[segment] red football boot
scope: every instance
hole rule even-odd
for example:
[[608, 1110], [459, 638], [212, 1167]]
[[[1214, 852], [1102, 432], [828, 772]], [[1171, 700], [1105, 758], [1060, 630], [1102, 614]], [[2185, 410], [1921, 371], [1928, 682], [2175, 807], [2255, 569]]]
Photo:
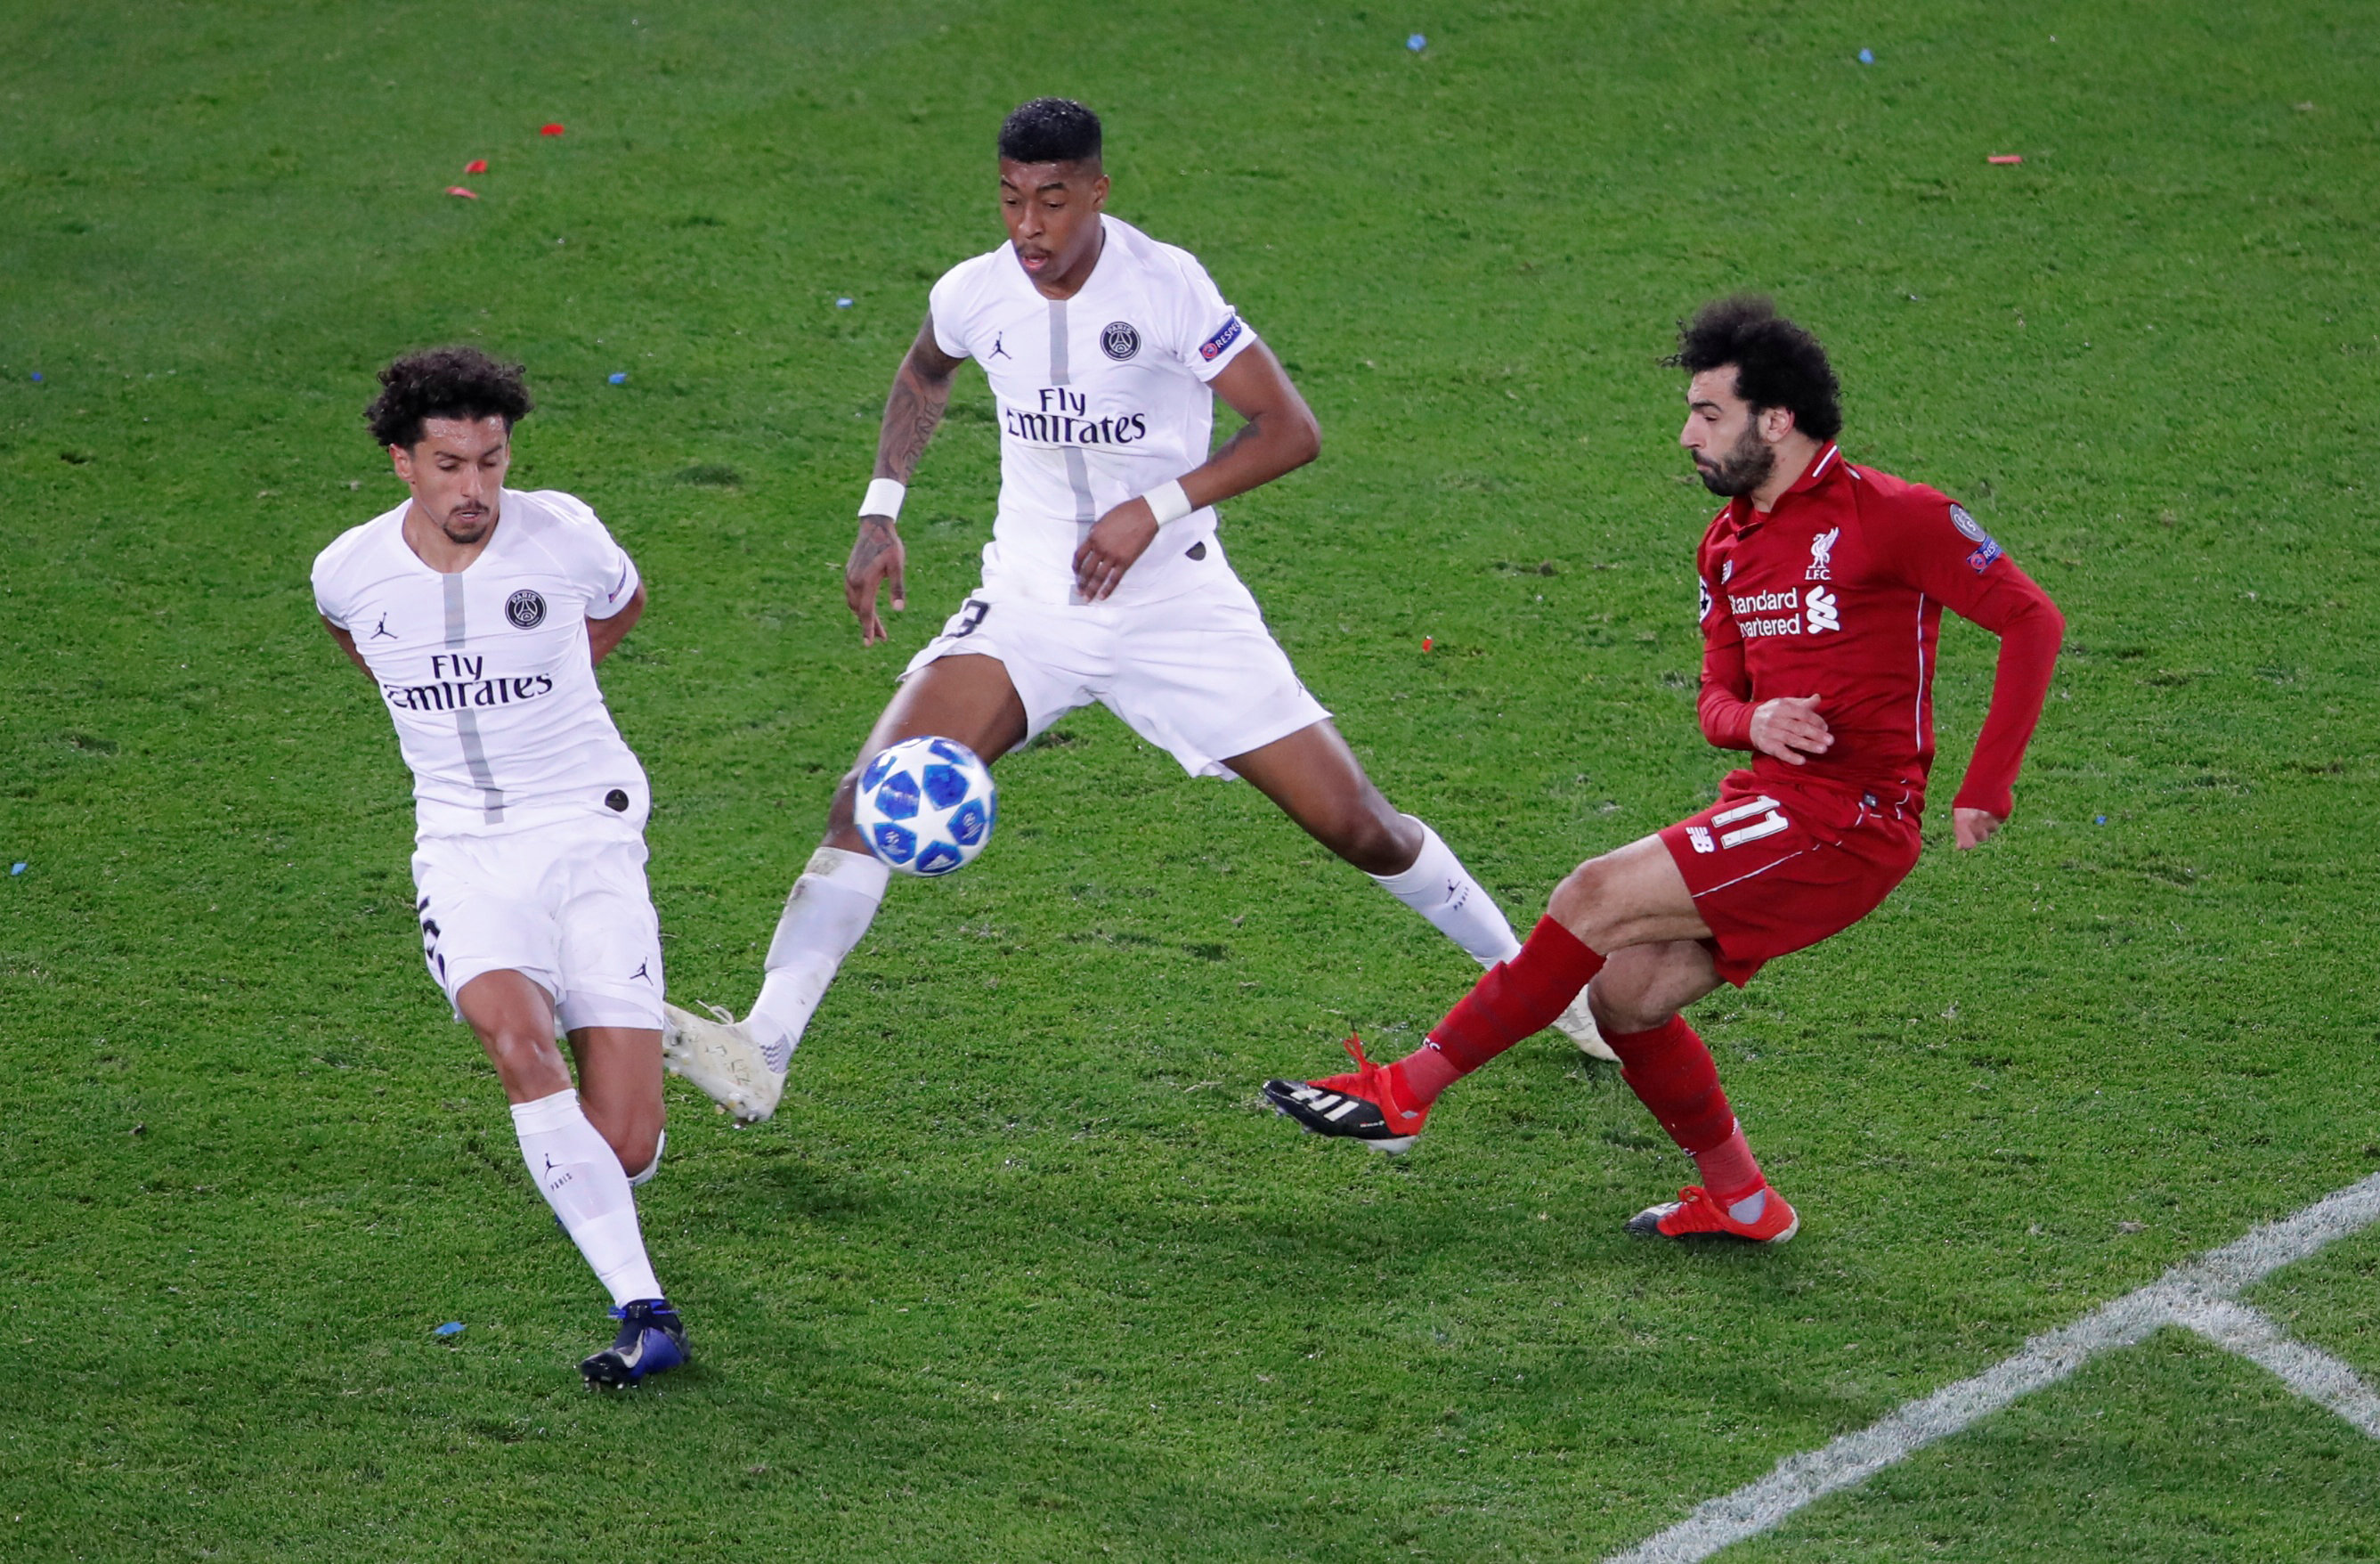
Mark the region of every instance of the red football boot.
[[1682, 1188], [1678, 1202], [1656, 1205], [1638, 1214], [1627, 1223], [1628, 1230], [1640, 1236], [1679, 1239], [1700, 1236], [1727, 1237], [1755, 1243], [1775, 1244], [1790, 1240], [1799, 1229], [1798, 1215], [1778, 1191], [1770, 1188], [1762, 1216], [1751, 1223], [1738, 1222], [1730, 1216], [1725, 1206], [1700, 1186]]
[[1389, 1069], [1367, 1059], [1357, 1038], [1352, 1035], [1342, 1045], [1358, 1068], [1353, 1072], [1310, 1081], [1273, 1080], [1264, 1082], [1263, 1093], [1278, 1112], [1317, 1134], [1356, 1139], [1376, 1150], [1393, 1155], [1413, 1146], [1427, 1121], [1428, 1107], [1408, 1107], [1398, 1100]]

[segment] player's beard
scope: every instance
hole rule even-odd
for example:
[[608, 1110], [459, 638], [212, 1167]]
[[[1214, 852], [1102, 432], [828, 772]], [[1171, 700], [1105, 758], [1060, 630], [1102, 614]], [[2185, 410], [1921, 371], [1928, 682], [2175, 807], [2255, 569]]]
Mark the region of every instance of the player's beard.
[[1698, 476], [1711, 493], [1727, 498], [1754, 493], [1772, 474], [1775, 461], [1774, 449], [1759, 437], [1756, 427], [1749, 425], [1736, 446], [1715, 464], [1707, 466], [1698, 458], [1695, 462]]
[[495, 519], [492, 510], [483, 509], [474, 514], [459, 517], [451, 511], [441, 523], [441, 530], [450, 542], [459, 546], [471, 546], [483, 541]]

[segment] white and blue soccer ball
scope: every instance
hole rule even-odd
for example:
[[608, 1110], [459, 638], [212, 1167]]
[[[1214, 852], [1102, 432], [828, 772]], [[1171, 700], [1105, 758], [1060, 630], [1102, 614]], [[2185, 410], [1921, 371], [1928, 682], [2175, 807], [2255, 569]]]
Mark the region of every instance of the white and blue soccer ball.
[[897, 742], [880, 752], [861, 775], [856, 803], [856, 824], [874, 855], [894, 871], [927, 877], [947, 874], [972, 861], [990, 842], [996, 818], [996, 790], [988, 769], [968, 747], [946, 738], [918, 737]]

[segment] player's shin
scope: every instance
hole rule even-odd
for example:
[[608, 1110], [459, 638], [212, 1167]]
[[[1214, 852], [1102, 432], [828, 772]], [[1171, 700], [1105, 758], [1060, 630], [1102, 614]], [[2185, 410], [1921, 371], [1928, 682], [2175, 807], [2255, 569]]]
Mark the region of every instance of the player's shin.
[[1643, 1032], [1607, 1034], [1606, 1040], [1623, 1061], [1622, 1077], [1682, 1149], [1695, 1160], [1705, 1189], [1740, 1222], [1756, 1221], [1766, 1206], [1767, 1181], [1742, 1134], [1720, 1082], [1707, 1047], [1682, 1016], [1674, 1016], [1661, 1026]]
[[1371, 876], [1385, 889], [1420, 915], [1486, 968], [1509, 959], [1521, 948], [1505, 917], [1493, 899], [1427, 823], [1410, 814], [1402, 816], [1421, 830], [1423, 844], [1412, 866], [1396, 874]]
[[771, 1066], [781, 1070], [842, 962], [868, 929], [885, 894], [890, 871], [871, 855], [822, 847], [810, 859], [788, 898], [767, 954], [765, 983], [746, 1021], [755, 1041], [768, 1051]]
[[1433, 1102], [1447, 1085], [1488, 1062], [1519, 1041], [1545, 1029], [1561, 1015], [1603, 966], [1606, 959], [1549, 916], [1542, 919], [1515, 955], [1491, 968], [1429, 1034], [1425, 1046], [1390, 1067], [1400, 1096], [1424, 1106]]
[[543, 1098], [513, 1105], [511, 1111], [525, 1162], [550, 1206], [611, 1294], [614, 1305], [664, 1297], [643, 1244], [629, 1179], [613, 1150], [585, 1117], [575, 1090], [565, 1090]]

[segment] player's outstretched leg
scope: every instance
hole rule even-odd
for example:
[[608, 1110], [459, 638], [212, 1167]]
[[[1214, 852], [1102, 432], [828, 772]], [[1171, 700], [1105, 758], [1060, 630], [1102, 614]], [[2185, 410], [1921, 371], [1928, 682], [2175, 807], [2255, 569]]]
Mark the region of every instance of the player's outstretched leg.
[[[1513, 957], [1521, 948], [1506, 918], [1492, 898], [1429, 825], [1415, 816], [1398, 813], [1373, 784], [1332, 723], [1326, 719], [1225, 763], [1255, 785], [1322, 845], [1365, 873], [1488, 969]], [[1548, 1021], [1591, 1057], [1611, 1059], [1582, 996]]]
[[1648, 837], [1578, 867], [1557, 889], [1548, 912], [1514, 956], [1490, 969], [1412, 1054], [1355, 1081], [1346, 1076], [1308, 1082], [1269, 1081], [1264, 1092], [1277, 1108], [1318, 1133], [1345, 1132], [1297, 1114], [1292, 1106], [1301, 1087], [1357, 1094], [1381, 1087], [1415, 1125], [1448, 1086], [1541, 1029], [1578, 1001], [1607, 966], [1605, 953], [1656, 941], [1691, 941], [1707, 933], [1660, 837]]
[[[1492, 967], [1471, 991], [1429, 1033], [1422, 1048], [1385, 1068], [1360, 1059], [1357, 1072], [1312, 1081], [1268, 1081], [1262, 1091], [1277, 1110], [1316, 1133], [1375, 1139], [1356, 1127], [1376, 1118], [1403, 1142], [1390, 1150], [1405, 1150], [1421, 1130], [1430, 1107], [1447, 1086], [1519, 1041], [1546, 1028], [1578, 998], [1603, 965], [1603, 959], [1548, 915], [1512, 958]], [[1366, 1104], [1369, 1114], [1351, 1110], [1335, 1118], [1313, 1110], [1318, 1092]]]
[[880, 750], [908, 738], [929, 736], [954, 739], [990, 764], [1026, 738], [1027, 715], [1003, 665], [991, 655], [964, 654], [942, 656], [908, 677], [872, 730], [831, 802], [828, 833], [791, 891], [769, 947], [761, 992], [743, 1021], [720, 1009], [711, 1020], [674, 1006], [666, 1008], [665, 1065], [747, 1123], [770, 1118], [781, 1098], [790, 1059], [839, 968], [872, 923], [887, 889], [890, 871], [869, 852], [853, 820], [857, 777]]
[[826, 845], [815, 851], [786, 900], [765, 959], [764, 985], [750, 1013], [741, 1023], [722, 1009], [709, 1020], [672, 1005], [665, 1008], [664, 1059], [670, 1070], [690, 1081], [744, 1122], [759, 1123], [771, 1117], [779, 1104], [791, 1055], [842, 961], [871, 925], [888, 886], [889, 870], [870, 854]]

